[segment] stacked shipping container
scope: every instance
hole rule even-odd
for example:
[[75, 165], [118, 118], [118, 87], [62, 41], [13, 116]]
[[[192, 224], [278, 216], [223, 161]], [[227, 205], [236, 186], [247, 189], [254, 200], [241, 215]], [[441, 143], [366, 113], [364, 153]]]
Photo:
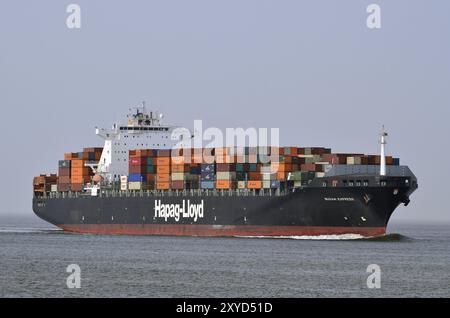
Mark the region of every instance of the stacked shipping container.
[[[201, 149], [185, 149], [178, 151], [177, 156], [171, 156], [171, 150], [134, 150], [129, 152], [129, 164], [128, 189], [135, 190], [155, 189], [160, 190], [175, 189], [218, 189], [222, 190], [233, 189], [273, 189], [289, 187], [298, 187], [306, 184], [315, 177], [324, 177], [325, 165], [334, 164], [379, 164], [381, 156], [376, 156], [360, 154], [332, 154], [330, 148], [310, 147], [303, 148], [293, 147], [262, 147], [256, 148], [246, 147], [241, 149], [223, 148]], [[386, 156], [387, 165], [399, 165], [399, 159]]]
[[34, 177], [33, 180], [33, 188], [34, 192], [38, 192], [42, 193], [47, 192], [53, 192], [58, 191], [56, 187], [58, 178], [56, 174], [44, 175], [43, 173], [42, 175]]
[[103, 148], [84, 148], [82, 152], [68, 153], [64, 153], [64, 160], [60, 160], [58, 164], [58, 191], [64, 192], [69, 191], [82, 191], [85, 184], [90, 182], [93, 175], [92, 169], [84, 165], [88, 162], [99, 162]]
[[[331, 148], [311, 147], [247, 147], [238, 149], [228, 148], [215, 148], [187, 149], [179, 150], [177, 156], [172, 156], [172, 150], [162, 149], [129, 150], [129, 175], [120, 177], [120, 190], [148, 190], [217, 189], [221, 190], [236, 189], [272, 189], [298, 187], [306, 184], [315, 178], [325, 176], [325, 166], [331, 164], [354, 165], [380, 165], [380, 155], [373, 155], [338, 153], [331, 153]], [[103, 148], [84, 148], [82, 152], [65, 154], [64, 159], [58, 162], [58, 175], [35, 177], [33, 183], [36, 191], [53, 190], [62, 191], [82, 191], [85, 184], [91, 182], [93, 174], [91, 169], [86, 166], [86, 162], [99, 162]], [[386, 160], [386, 165], [400, 165], [399, 159], [387, 155]]]

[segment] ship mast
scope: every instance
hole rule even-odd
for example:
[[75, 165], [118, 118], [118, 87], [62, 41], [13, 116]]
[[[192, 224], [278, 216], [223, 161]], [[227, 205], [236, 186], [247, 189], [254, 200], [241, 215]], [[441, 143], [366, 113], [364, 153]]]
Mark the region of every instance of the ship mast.
[[380, 152], [380, 176], [385, 176], [386, 174], [386, 163], [385, 152], [386, 138], [388, 135], [388, 134], [385, 130], [383, 124], [382, 130], [380, 134], [380, 138], [379, 142], [381, 147]]

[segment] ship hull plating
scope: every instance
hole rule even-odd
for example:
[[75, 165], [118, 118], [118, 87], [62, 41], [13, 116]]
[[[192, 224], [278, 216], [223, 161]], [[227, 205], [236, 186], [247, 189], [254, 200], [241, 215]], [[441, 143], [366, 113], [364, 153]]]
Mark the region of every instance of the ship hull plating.
[[409, 189], [394, 189], [390, 187], [340, 188], [302, 188], [286, 195], [243, 196], [231, 195], [195, 195], [189, 196], [177, 195], [147, 195], [103, 197], [55, 198], [33, 198], [33, 210], [41, 218], [67, 231], [80, 233], [103, 234], [198, 236], [264, 236], [268, 237], [287, 236], [356, 234], [364, 236], [378, 236], [384, 234], [390, 217], [397, 206], [406, 201], [410, 193]]

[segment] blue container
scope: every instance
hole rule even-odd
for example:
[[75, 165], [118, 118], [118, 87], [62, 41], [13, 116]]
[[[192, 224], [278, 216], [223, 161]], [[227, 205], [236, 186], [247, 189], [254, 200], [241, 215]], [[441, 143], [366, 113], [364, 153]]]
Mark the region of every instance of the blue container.
[[272, 180], [274, 181], [271, 181], [271, 183], [270, 187], [274, 189], [280, 188], [280, 181], [276, 180]]
[[252, 164], [249, 165], [249, 171], [252, 172], [257, 172], [257, 164], [252, 163]]
[[137, 182], [146, 181], [146, 174], [129, 174], [128, 179], [129, 182]]
[[78, 152], [78, 157], [79, 159], [83, 159], [83, 152]]
[[202, 172], [201, 175], [201, 180], [204, 181], [214, 181], [215, 177], [215, 174], [213, 173]]
[[215, 185], [215, 182], [213, 181], [202, 181], [201, 184], [201, 188], [204, 189], [214, 189]]
[[393, 165], [395, 166], [399, 166], [400, 164], [400, 159], [398, 158], [393, 158]]
[[190, 173], [193, 174], [201, 174], [201, 168], [199, 167], [193, 167], [190, 169]]
[[58, 166], [61, 168], [70, 168], [71, 166], [71, 161], [69, 160], [59, 160]]
[[201, 167], [201, 171], [202, 173], [207, 172], [215, 172], [215, 165], [213, 164], [202, 164]]
[[88, 160], [95, 160], [95, 153], [94, 152], [90, 152], [89, 154], [88, 152]]

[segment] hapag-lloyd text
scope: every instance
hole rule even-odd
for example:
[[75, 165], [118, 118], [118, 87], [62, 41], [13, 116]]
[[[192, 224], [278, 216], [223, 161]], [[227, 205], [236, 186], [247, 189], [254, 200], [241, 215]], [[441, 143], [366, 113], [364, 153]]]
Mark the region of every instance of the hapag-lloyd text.
[[160, 200], [155, 200], [155, 204], [154, 208], [155, 212], [154, 216], [159, 218], [163, 218], [167, 222], [169, 218], [173, 219], [177, 222], [182, 218], [192, 218], [195, 223], [198, 219], [204, 217], [204, 202], [203, 200], [198, 204], [191, 203], [190, 200], [183, 200], [181, 204], [162, 204]]

